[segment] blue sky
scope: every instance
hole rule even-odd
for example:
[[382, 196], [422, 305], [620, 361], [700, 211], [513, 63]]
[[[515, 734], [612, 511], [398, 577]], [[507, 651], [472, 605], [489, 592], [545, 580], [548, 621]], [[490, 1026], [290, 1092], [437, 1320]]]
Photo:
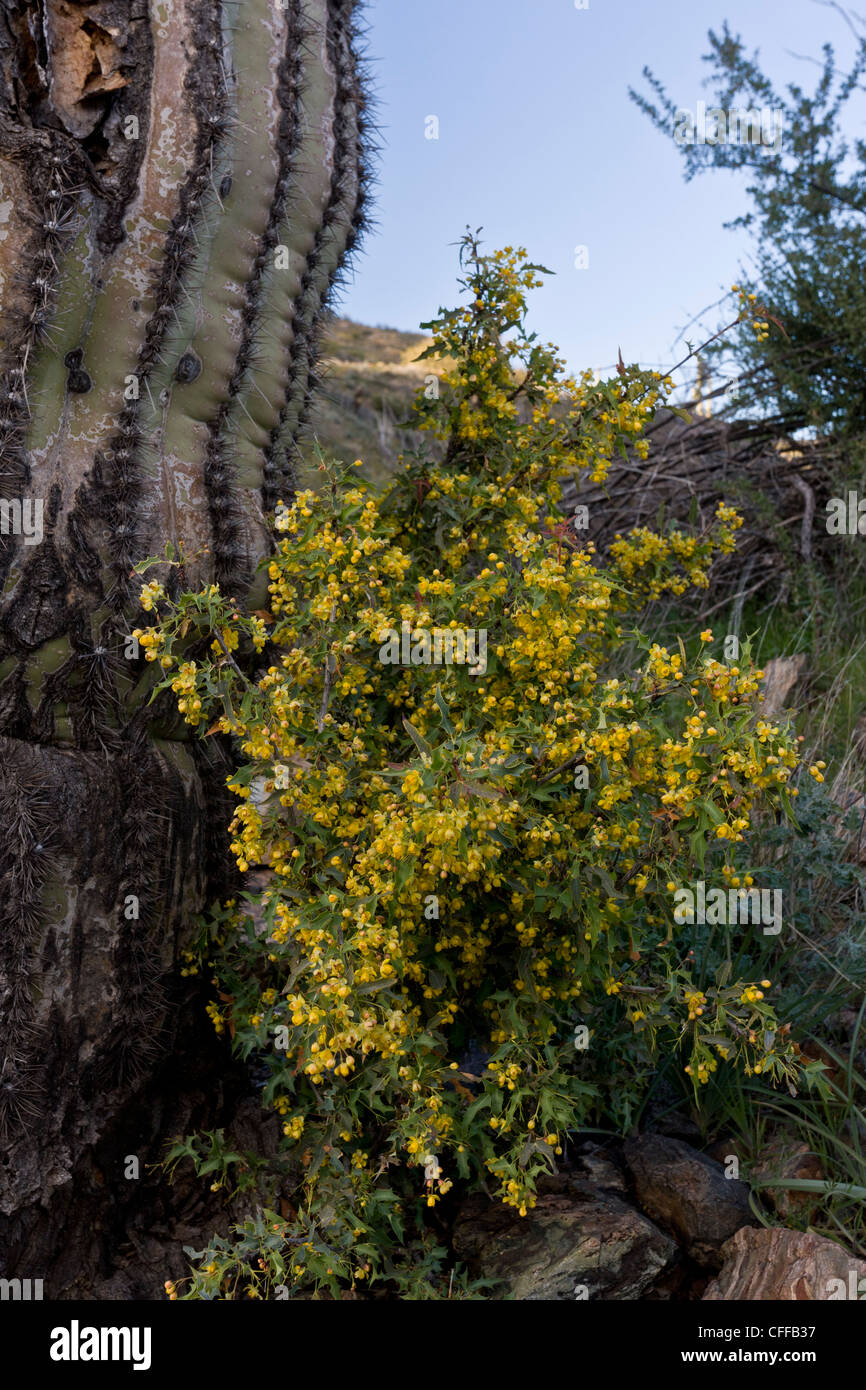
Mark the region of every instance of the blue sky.
[[[413, 330], [456, 296], [456, 242], [467, 223], [483, 227], [486, 246], [521, 245], [557, 274], [532, 295], [532, 327], [559, 345], [571, 369], [610, 367], [620, 346], [626, 362], [669, 366], [685, 353], [676, 337], [688, 322], [727, 291], [750, 252], [748, 235], [723, 230], [723, 223], [747, 207], [742, 175], [714, 171], [685, 184], [677, 145], [656, 131], [628, 97], [629, 84], [642, 89], [641, 69], [649, 64], [677, 103], [691, 109], [712, 95], [702, 87], [707, 30], [728, 21], [750, 50], [758, 48], [765, 71], [777, 84], [794, 79], [810, 90], [819, 69], [793, 55], [819, 56], [822, 43], [833, 42], [841, 68], [854, 47], [842, 17], [817, 0], [591, 0], [579, 11], [574, 0], [368, 0], [368, 48], [378, 100], [382, 144], [374, 211], [376, 223], [354, 265], [338, 305], [339, 311], [362, 322]], [[438, 116], [439, 139], [425, 139], [425, 120]], [[574, 268], [577, 245], [588, 247], [589, 267]], [[720, 323], [713, 309], [703, 320], [711, 330]]]

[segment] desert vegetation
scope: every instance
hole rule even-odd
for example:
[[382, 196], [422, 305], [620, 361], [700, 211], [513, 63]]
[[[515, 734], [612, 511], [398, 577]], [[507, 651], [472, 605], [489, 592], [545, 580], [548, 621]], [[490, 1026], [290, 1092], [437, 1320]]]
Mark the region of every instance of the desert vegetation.
[[[180, 593], [170, 577], [187, 557], [143, 562], [141, 604], [159, 620], [136, 635], [199, 737], [231, 736], [243, 757], [228, 783], [236, 799], [231, 845], [240, 872], [257, 880], [206, 922], [188, 968], [214, 977], [213, 1026], [261, 1070], [262, 1103], [279, 1115], [280, 1142], [266, 1163], [211, 1132], [177, 1141], [168, 1167], [187, 1161], [249, 1206], [246, 1218], [195, 1255], [190, 1279], [168, 1281], [171, 1298], [370, 1296], [495, 1298], [498, 1283], [454, 1261], [454, 1227], [469, 1200], [487, 1194], [526, 1219], [573, 1145], [589, 1134], [629, 1135], [665, 1092], [709, 1141], [723, 1138], [771, 1212], [780, 1187], [797, 1210], [859, 1244], [856, 1127], [858, 1099], [851, 1057], [833, 1056], [825, 1009], [851, 1017], [859, 988], [827, 941], [841, 932], [855, 977], [859, 869], [830, 827], [823, 758], [805, 761], [804, 737], [784, 714], [769, 714], [751, 640], [695, 628], [719, 563], [734, 557], [744, 516], [721, 500], [704, 525], [635, 526], [597, 553], [585, 505], [564, 514], [562, 480], [603, 490], [621, 453], [650, 467], [652, 422], [667, 417], [671, 380], [623, 364], [609, 382], [573, 377], [527, 324], [525, 295], [543, 272], [520, 248], [487, 253], [469, 232], [461, 248], [461, 303], [437, 315], [419, 360], [440, 369], [418, 388], [411, 451], [399, 454], [384, 488], [365, 479], [361, 458], [347, 466], [311, 456], [309, 484], [277, 508], [267, 607], [250, 616], [216, 589]], [[810, 935], [818, 873], [830, 877], [841, 918]], [[751, 291], [734, 287], [737, 320], [766, 342], [768, 326]], [[787, 1176], [767, 1159], [802, 1158], [804, 1141], [820, 1178]], [[825, 985], [803, 1010], [802, 970]], [[686, 634], [666, 645], [656, 634], [675, 621]]]
[[184, 0], [131, 17], [120, 3], [9, 0], [0, 19], [0, 806], [5, 834], [0, 852], [0, 1282], [2, 1297], [78, 1299], [191, 1301], [814, 1300], [866, 1297], [865, 935], [866, 783], [863, 342], [864, 145], [846, 135], [866, 68], [863, 22], [843, 11], [855, 52], [843, 71], [828, 45], [811, 88], [774, 86], [729, 27], [710, 34], [711, 140], [649, 69], [631, 96], [662, 137], [681, 145], [685, 177], [746, 174], [755, 254], [665, 372], [619, 358], [607, 374], [572, 366], [536, 331], [530, 296], [551, 274], [529, 247], [493, 244], [473, 225], [456, 242], [454, 293], [414, 334], [333, 317], [333, 291], [367, 221], [373, 136], [355, 0]]

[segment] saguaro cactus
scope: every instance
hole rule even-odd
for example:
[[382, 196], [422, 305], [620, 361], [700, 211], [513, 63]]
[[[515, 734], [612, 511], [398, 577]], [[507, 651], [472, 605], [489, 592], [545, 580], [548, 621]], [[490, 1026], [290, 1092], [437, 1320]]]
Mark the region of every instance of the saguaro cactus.
[[[58, 1245], [75, 1213], [68, 1194], [87, 1155], [109, 1133], [122, 1136], [124, 1114], [170, 1034], [172, 983], [191, 914], [206, 904], [224, 770], [149, 705], [150, 673], [129, 634], [141, 617], [130, 571], [139, 558], [183, 544], [188, 586], [210, 581], [256, 605], [255, 567], [269, 545], [266, 514], [291, 489], [293, 449], [313, 390], [317, 323], [336, 275], [363, 222], [365, 122], [354, 31], [356, 0], [5, 0], [0, 19], [0, 915], [0, 1130], [7, 1156], [0, 1169], [0, 1258], [20, 1268], [35, 1207], [69, 1213], [52, 1227]], [[64, 1291], [40, 1268], [49, 1297]]]

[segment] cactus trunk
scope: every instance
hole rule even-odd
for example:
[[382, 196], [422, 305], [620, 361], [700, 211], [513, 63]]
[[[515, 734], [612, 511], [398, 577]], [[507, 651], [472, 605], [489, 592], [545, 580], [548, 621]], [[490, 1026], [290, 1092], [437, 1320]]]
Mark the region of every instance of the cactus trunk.
[[[263, 597], [257, 567], [270, 545], [266, 514], [292, 490], [292, 458], [314, 386], [317, 326], [336, 276], [363, 223], [365, 120], [355, 41], [355, 0], [6, 0], [0, 19], [0, 652], [0, 1035], [0, 1136], [10, 1160], [0, 1166], [0, 1273], [44, 1278], [47, 1297], [93, 1291], [92, 1273], [69, 1264], [86, 1205], [69, 1198], [92, 1182], [93, 1156], [119, 1210], [130, 1200], [123, 1160], [137, 1148], [125, 1117], [135, 1113], [143, 1146], [157, 1142], [157, 1126], [140, 1128], [142, 1099], [168, 1085], [170, 1041], [184, 1017], [178, 963], [192, 920], [220, 885], [227, 750], [193, 744], [150, 703], [151, 673], [128, 636], [141, 618], [131, 568], [141, 558], [183, 545], [188, 587], [212, 581], [255, 608]], [[90, 1240], [88, 1260], [105, 1265], [110, 1256]]]

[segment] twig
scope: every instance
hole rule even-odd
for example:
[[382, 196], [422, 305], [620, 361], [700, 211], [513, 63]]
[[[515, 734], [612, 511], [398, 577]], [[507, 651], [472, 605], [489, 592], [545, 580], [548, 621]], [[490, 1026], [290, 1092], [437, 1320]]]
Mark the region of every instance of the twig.
[[713, 342], [728, 332], [742, 321], [744, 315], [741, 313], [738, 317], [729, 324], [719, 330], [706, 340], [700, 347], [693, 349], [674, 366], [665, 373], [666, 376], [670, 376]]
[[790, 480], [792, 484], [801, 494], [805, 500], [805, 507], [802, 524], [800, 549], [803, 560], [808, 563], [811, 561], [811, 545], [812, 525], [815, 509], [815, 497], [812, 489], [799, 474], [793, 474]]
[[235, 671], [247, 688], [258, 693], [258, 689], [248, 678], [238, 665], [228, 648], [218, 630], [215, 627], [213, 630], [215, 639], [218, 643], [224, 654]]
[[[328, 708], [331, 688], [331, 666], [332, 654], [329, 650], [325, 658], [323, 693], [322, 701], [317, 721], [317, 732], [322, 733]], [[335, 602], [332, 602], [330, 617], [330, 621], [334, 622], [336, 607]]]
[[537, 780], [538, 785], [542, 785], [555, 779], [568, 769], [582, 760], [585, 755], [584, 751], [572, 756], [572, 757], [564, 763], [544, 776]]
[[741, 585], [736, 595], [730, 622], [730, 633], [739, 638], [739, 634], [747, 586], [756, 561], [756, 557], [754, 554], [747, 559]]
[[[743, 593], [743, 599], [758, 591], [769, 579], [771, 575], [768, 574], [763, 577], [754, 585]], [[728, 596], [720, 602], [705, 610], [702, 610], [702, 617], [706, 617], [728, 604], [729, 600]]]

